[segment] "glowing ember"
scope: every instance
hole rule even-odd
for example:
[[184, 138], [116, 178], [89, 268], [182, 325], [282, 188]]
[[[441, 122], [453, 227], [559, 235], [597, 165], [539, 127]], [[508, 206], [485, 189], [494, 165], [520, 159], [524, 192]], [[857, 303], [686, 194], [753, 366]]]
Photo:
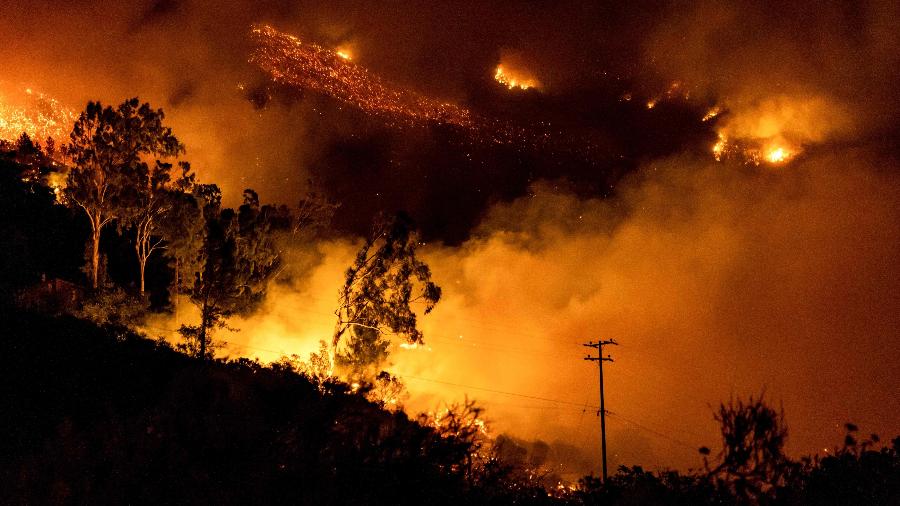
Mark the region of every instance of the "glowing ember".
[[27, 86], [7, 93], [0, 92], [0, 139], [15, 140], [25, 131], [33, 140], [42, 142], [49, 137], [59, 140], [66, 139], [76, 118], [74, 111], [61, 105], [58, 101]]
[[[529, 128], [478, 115], [465, 108], [421, 95], [411, 90], [387, 82], [365, 68], [334, 51], [315, 44], [302, 42], [296, 37], [282, 33], [268, 26], [256, 24], [250, 32], [255, 47], [250, 61], [270, 74], [275, 82], [285, 85], [315, 92], [352, 106], [367, 114], [381, 118], [387, 126], [395, 128], [447, 125], [458, 128], [470, 142], [492, 144], [517, 144], [536, 149], [548, 149], [575, 152], [587, 157], [594, 148], [590, 140], [580, 139], [576, 143], [568, 139], [562, 144], [542, 124]], [[515, 75], [515, 88], [520, 89], [540, 85], [535, 79], [522, 79]], [[507, 68], [499, 68], [500, 76], [508, 76]]]
[[494, 75], [494, 79], [510, 89], [516, 89], [525, 90], [537, 87], [538, 84], [536, 80], [528, 78], [524, 78], [513, 73], [507, 69], [504, 69], [502, 65], [498, 65]]
[[381, 116], [391, 121], [398, 121], [412, 125], [432, 122], [449, 124], [466, 128], [474, 127], [472, 115], [468, 110], [455, 105], [428, 98], [411, 91], [391, 85], [350, 60], [349, 53], [342, 54], [314, 44], [301, 42], [298, 38], [280, 32], [268, 26], [257, 26], [252, 29], [252, 37], [257, 44], [251, 61], [270, 73], [275, 81], [314, 91], [352, 105], [369, 114]]
[[337, 56], [343, 59], [348, 60], [352, 59], [352, 58], [349, 52], [345, 50], [340, 50], [340, 49], [335, 52]]
[[721, 112], [721, 108], [718, 106], [714, 106], [704, 115], [701, 121], [706, 122], [718, 116]]

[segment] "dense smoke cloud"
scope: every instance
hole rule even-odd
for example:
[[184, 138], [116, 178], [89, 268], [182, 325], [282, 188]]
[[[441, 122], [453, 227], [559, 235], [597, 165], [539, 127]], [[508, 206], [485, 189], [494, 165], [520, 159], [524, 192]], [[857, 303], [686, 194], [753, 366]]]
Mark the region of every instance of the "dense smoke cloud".
[[[846, 164], [845, 154], [826, 154], [791, 165], [790, 170], [749, 170], [683, 156], [655, 162], [624, 184], [618, 199], [578, 199], [562, 185], [538, 184], [531, 196], [495, 207], [471, 239], [458, 248], [428, 247], [426, 257], [446, 295], [433, 314], [423, 318], [427, 347], [414, 350], [393, 349], [393, 371], [407, 378], [412, 410], [433, 409], [440, 401], [468, 395], [484, 402], [495, 431], [573, 445], [589, 455], [596, 447], [596, 368], [581, 360], [585, 340], [614, 337], [619, 343], [607, 375], [608, 409], [612, 410], [610, 443], [617, 463], [688, 467], [700, 465], [694, 448], [718, 442], [710, 407], [729, 397], [764, 393], [771, 402], [783, 404], [791, 430], [790, 450], [796, 454], [813, 453], [838, 443], [843, 422], [851, 420], [874, 432], [892, 434], [900, 428], [900, 420], [892, 409], [898, 364], [889, 358], [898, 343], [900, 284], [895, 272], [900, 258], [900, 195], [895, 168], [862, 152], [853, 152], [854, 164]], [[314, 352], [319, 339], [327, 339], [333, 326], [334, 295], [356, 246], [342, 241], [319, 244], [320, 261], [296, 288], [276, 287], [263, 313], [236, 325], [244, 330], [229, 337], [235, 351], [274, 360], [281, 354]], [[552, 403], [497, 391], [564, 401]]]
[[897, 132], [896, 69], [900, 55], [900, 36], [896, 26], [900, 10], [896, 2], [872, 1], [851, 3], [763, 2], [732, 4], [717, 2], [699, 2], [675, 13], [657, 26], [644, 43], [645, 58], [661, 74], [684, 80], [721, 99], [734, 113], [722, 122], [735, 136], [768, 136], [782, 132], [802, 143], [830, 141], [844, 142]]

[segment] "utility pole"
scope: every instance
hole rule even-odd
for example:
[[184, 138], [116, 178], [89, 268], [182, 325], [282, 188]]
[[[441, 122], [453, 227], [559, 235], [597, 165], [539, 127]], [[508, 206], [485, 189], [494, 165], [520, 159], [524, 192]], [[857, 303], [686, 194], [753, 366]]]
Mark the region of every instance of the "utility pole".
[[598, 355], [596, 358], [589, 355], [584, 358], [585, 360], [598, 362], [599, 376], [599, 386], [600, 408], [599, 412], [601, 423], [601, 442], [602, 464], [602, 475], [604, 484], [607, 480], [608, 473], [607, 470], [607, 456], [606, 439], [605, 420], [604, 391], [603, 368], [603, 362], [606, 361], [612, 362], [614, 360], [608, 355], [603, 358], [603, 346], [608, 345], [619, 345], [613, 339], [595, 342], [591, 341], [582, 346], [597, 349]]

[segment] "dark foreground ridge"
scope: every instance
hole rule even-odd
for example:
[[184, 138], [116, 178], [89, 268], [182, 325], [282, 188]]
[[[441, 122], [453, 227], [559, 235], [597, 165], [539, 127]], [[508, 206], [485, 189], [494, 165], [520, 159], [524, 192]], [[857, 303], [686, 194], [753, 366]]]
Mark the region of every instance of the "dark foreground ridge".
[[123, 329], [102, 328], [69, 317], [55, 318], [2, 311], [0, 318], [2, 370], [0, 381], [0, 430], [4, 435], [0, 444], [0, 503], [57, 504], [456, 504], [472, 501], [463, 482], [462, 464], [467, 447], [411, 420], [403, 412], [387, 412], [337, 383], [319, 386], [288, 369], [265, 367], [250, 361], [201, 362]]
[[822, 459], [783, 463], [774, 493], [745, 494], [756, 477], [739, 466], [729, 481], [702, 474], [650, 473], [638, 467], [620, 469], [605, 486], [589, 476], [575, 490], [548, 489], [492, 458], [481, 458], [488, 464], [474, 468], [471, 441], [423, 424], [401, 412], [388, 412], [340, 383], [319, 384], [283, 365], [264, 366], [248, 360], [200, 361], [121, 327], [102, 327], [70, 317], [51, 317], [0, 308], [0, 430], [5, 435], [0, 442], [0, 504], [651, 504], [898, 504], [900, 475], [899, 438], [878, 448], [859, 445], [849, 434], [843, 450]]

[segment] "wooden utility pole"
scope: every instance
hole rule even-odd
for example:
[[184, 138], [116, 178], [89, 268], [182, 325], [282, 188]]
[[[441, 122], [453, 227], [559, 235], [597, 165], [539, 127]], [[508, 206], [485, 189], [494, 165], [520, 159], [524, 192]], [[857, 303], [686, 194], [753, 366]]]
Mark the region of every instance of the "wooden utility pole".
[[585, 360], [598, 362], [599, 376], [599, 388], [600, 408], [599, 412], [601, 423], [601, 444], [602, 466], [602, 474], [603, 482], [605, 483], [608, 475], [607, 468], [607, 453], [606, 440], [605, 419], [606, 411], [605, 412], [604, 398], [603, 362], [606, 361], [612, 362], [614, 360], [609, 356], [603, 357], [603, 346], [608, 345], [619, 345], [613, 339], [603, 341], [584, 343], [583, 346], [597, 349], [598, 353], [598, 357], [593, 357], [589, 355], [584, 358]]

